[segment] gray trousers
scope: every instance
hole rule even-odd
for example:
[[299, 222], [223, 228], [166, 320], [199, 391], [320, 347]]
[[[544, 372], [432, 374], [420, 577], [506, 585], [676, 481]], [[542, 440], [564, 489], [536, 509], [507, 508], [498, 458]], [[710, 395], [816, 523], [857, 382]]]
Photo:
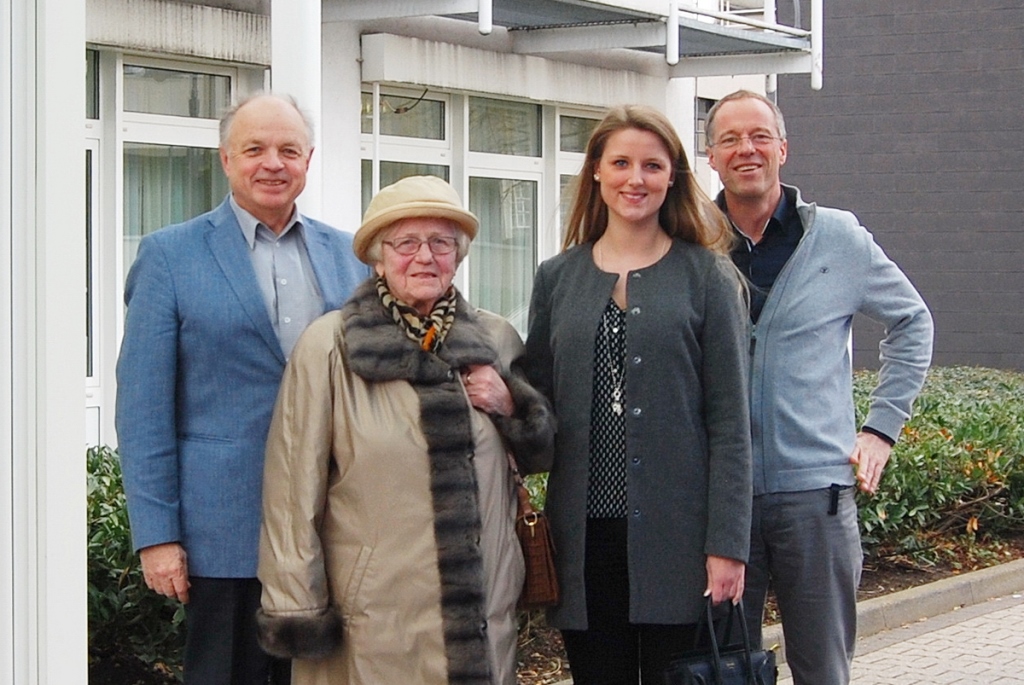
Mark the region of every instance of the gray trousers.
[[761, 495], [754, 498], [750, 557], [747, 569], [744, 603], [752, 645], [761, 645], [764, 604], [769, 583], [775, 592], [782, 620], [787, 662], [792, 672], [794, 685], [848, 685], [856, 637], [856, 595], [862, 568], [862, 555], [854, 487], [848, 487], [833, 493], [831, 489]]

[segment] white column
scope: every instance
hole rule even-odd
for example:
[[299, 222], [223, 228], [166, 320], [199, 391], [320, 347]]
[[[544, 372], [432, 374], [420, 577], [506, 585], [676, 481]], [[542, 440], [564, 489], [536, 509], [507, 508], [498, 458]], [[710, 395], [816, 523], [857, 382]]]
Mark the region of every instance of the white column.
[[[312, 115], [317, 133], [317, 140], [321, 140], [323, 127], [322, 104], [321, 0], [274, 0], [271, 5], [271, 87], [275, 91], [293, 95], [303, 109]], [[301, 211], [315, 218], [321, 218], [323, 202], [322, 156], [318, 150], [313, 157], [305, 189], [299, 201]]]
[[332, 22], [324, 25], [323, 96], [323, 110], [321, 144], [320, 149], [325, 190], [322, 219], [339, 229], [354, 232], [360, 224], [362, 211], [361, 202], [361, 59], [359, 26], [352, 22]]
[[0, 42], [9, 47], [0, 61], [0, 100], [11, 104], [1, 116], [5, 171], [0, 173], [0, 238], [6, 297], [0, 308], [0, 335], [0, 481], [0, 557], [8, 561], [0, 576], [0, 682], [33, 685], [77, 684], [87, 682], [87, 628], [85, 528], [84, 339], [85, 302], [84, 197], [84, 150], [81, 130], [85, 112], [84, 89], [85, 0], [12, 0], [0, 18]]

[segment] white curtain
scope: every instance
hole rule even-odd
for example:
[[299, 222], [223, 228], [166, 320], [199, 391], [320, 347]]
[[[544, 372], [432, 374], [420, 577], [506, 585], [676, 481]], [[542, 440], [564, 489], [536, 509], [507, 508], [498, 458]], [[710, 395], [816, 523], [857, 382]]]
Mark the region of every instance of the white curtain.
[[124, 274], [126, 275], [137, 254], [138, 244], [142, 237], [166, 225], [181, 222], [210, 210], [224, 198], [228, 191], [227, 180], [223, 173], [216, 149], [126, 143], [124, 148]]
[[508, 319], [523, 336], [526, 332], [528, 309], [536, 258], [537, 198], [537, 182], [523, 180], [471, 177], [469, 187], [469, 208], [480, 219], [480, 230], [472, 245], [469, 259], [470, 271], [470, 300], [477, 306], [501, 315]]

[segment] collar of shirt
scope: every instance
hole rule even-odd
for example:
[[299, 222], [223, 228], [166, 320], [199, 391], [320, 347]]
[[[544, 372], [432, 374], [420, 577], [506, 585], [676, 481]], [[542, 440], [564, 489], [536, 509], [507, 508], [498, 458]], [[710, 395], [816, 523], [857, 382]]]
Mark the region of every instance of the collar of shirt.
[[[798, 234], [802, 234], [802, 228], [793, 203], [787, 195], [784, 187], [779, 201], [772, 215], [766, 224], [762, 240], [770, 233], [776, 233], [780, 231], [788, 232], [794, 229]], [[736, 226], [730, 219], [730, 224], [735, 232], [742, 240], [742, 244], [746, 246], [749, 251], [754, 245], [753, 241], [741, 231]], [[724, 190], [717, 195], [716, 204], [728, 218], [728, 212]]]
[[275, 236], [275, 240], [286, 236], [294, 227], [298, 236], [304, 238], [302, 228], [302, 218], [295, 206], [293, 213], [284, 231], [276, 235], [263, 223], [246, 210], [239, 206], [232, 195], [229, 202], [248, 245], [251, 250], [255, 249], [258, 227], [263, 226], [264, 230]]

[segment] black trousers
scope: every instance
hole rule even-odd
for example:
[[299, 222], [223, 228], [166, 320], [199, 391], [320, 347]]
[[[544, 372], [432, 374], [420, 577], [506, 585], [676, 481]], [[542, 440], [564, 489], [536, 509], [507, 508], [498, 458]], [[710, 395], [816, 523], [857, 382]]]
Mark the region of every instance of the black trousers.
[[[562, 630], [574, 685], [662, 685], [666, 668], [671, 659], [692, 646], [696, 625], [633, 624], [629, 619], [629, 587], [626, 519], [588, 519], [586, 535], [585, 587], [589, 628], [584, 631]], [[704, 588], [695, 588], [695, 592], [702, 592]]]
[[256, 611], [260, 608], [261, 585], [256, 578], [222, 578], [190, 577], [189, 601], [186, 605], [186, 641], [184, 659], [184, 680], [187, 685], [289, 685], [291, 661], [272, 658], [259, 647], [256, 635]]

